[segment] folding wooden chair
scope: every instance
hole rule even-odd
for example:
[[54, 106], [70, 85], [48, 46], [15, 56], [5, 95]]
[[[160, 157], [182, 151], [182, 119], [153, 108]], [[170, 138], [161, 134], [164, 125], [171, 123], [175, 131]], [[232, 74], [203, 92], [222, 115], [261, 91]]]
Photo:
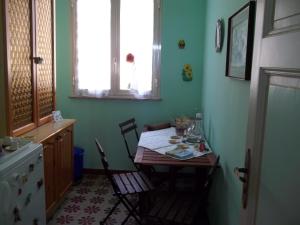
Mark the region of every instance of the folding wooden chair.
[[114, 193], [118, 200], [111, 210], [107, 215], [100, 223], [100, 225], [104, 225], [107, 220], [112, 214], [117, 207], [122, 203], [126, 208], [129, 212], [129, 213], [122, 223], [122, 225], [126, 223], [128, 219], [132, 216], [136, 220], [138, 224], [142, 224], [137, 211], [137, 207], [139, 206], [139, 202], [134, 204], [129, 201], [128, 195], [137, 194], [144, 194], [155, 189], [149, 179], [140, 171], [136, 172], [120, 173], [113, 173], [110, 171], [108, 162], [104, 151], [102, 147], [97, 139], [95, 139], [96, 145], [99, 152], [104, 170], [107, 177], [111, 183], [112, 187], [113, 187]]
[[205, 210], [208, 203], [208, 197], [210, 188], [212, 184], [212, 179], [217, 167], [219, 163], [219, 156], [218, 156], [213, 167], [209, 171], [202, 187], [198, 192], [194, 193], [183, 193], [179, 192], [167, 193], [157, 196], [158, 201], [149, 212], [149, 218], [155, 219], [162, 224], [188, 224], [188, 225], [193, 223], [197, 215], [206, 216]]

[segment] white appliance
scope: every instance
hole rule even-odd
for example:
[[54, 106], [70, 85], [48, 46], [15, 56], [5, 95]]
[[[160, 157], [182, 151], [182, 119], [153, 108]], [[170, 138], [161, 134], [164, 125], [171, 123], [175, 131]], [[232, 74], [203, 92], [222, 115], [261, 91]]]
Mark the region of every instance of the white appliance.
[[19, 142], [17, 150], [9, 152], [10, 151], [3, 151], [0, 155], [0, 225], [46, 225], [45, 208], [44, 172], [43, 159], [43, 149], [41, 144], [36, 144], [22, 139], [18, 139]]

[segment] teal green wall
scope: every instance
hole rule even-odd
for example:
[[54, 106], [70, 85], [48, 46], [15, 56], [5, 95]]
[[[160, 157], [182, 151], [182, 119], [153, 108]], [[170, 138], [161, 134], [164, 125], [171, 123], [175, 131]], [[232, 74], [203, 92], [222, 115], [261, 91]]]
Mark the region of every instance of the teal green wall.
[[[162, 51], [161, 74], [161, 101], [131, 101], [72, 99], [68, 97], [72, 94], [71, 72], [71, 48], [70, 11], [69, 0], [60, 0], [56, 2], [57, 54], [57, 109], [61, 110], [64, 117], [77, 119], [77, 123], [75, 129], [75, 144], [86, 149], [85, 162], [85, 167], [90, 168], [98, 168], [99, 161], [94, 142], [95, 137], [99, 137], [105, 149], [106, 149], [113, 168], [118, 169], [124, 169], [128, 168], [130, 164], [126, 157], [125, 150], [119, 131], [118, 123], [131, 117], [135, 117], [140, 128], [146, 123], [154, 123], [162, 121], [168, 121], [179, 115], [193, 115], [201, 106], [201, 83], [204, 42], [205, 10], [206, 5], [204, 0], [163, 0], [162, 11]], [[194, 80], [191, 82], [183, 82], [181, 76], [182, 67], [184, 63], [190, 63], [193, 68]], [[186, 43], [186, 50], [179, 50], [176, 42], [180, 39], [185, 39]]]
[[[247, 125], [249, 88], [250, 82], [236, 80], [225, 77], [227, 30], [227, 25], [228, 18], [244, 4], [247, 0], [207, 0], [207, 7], [205, 45], [202, 102], [202, 106], [204, 110], [205, 130], [210, 144], [212, 148], [216, 153], [221, 155], [221, 160], [222, 168], [218, 174], [213, 190], [211, 194], [212, 202], [210, 206], [210, 214], [211, 224], [218, 225], [234, 225], [239, 224], [241, 200], [241, 184], [234, 175], [233, 170], [235, 166], [242, 166], [245, 152], [246, 130]], [[222, 53], [216, 53], [214, 48], [215, 26], [218, 18], [223, 18], [225, 22], [225, 37]]]

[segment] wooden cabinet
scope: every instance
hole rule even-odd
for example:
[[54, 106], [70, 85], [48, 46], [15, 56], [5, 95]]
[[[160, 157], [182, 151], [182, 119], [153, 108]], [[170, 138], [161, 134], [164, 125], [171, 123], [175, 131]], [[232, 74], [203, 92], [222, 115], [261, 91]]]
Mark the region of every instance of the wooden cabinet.
[[72, 184], [73, 176], [73, 125], [76, 120], [63, 120], [63, 121], [55, 123], [54, 122], [48, 123], [23, 135], [29, 137], [33, 139], [33, 141], [42, 143], [44, 148], [44, 166], [45, 184], [46, 202], [46, 206], [47, 218], [51, 217], [55, 210], [60, 204], [66, 192]]
[[50, 216], [60, 202], [66, 192], [72, 183], [73, 167], [73, 137], [73, 130], [72, 126], [70, 126], [57, 133], [53, 137], [49, 138], [42, 142], [44, 149], [45, 186], [46, 198], [46, 203], [47, 215]]
[[55, 66], [54, 15], [54, 0], [4, 0], [4, 11], [0, 10], [5, 22], [4, 30], [5, 34], [5, 44], [4, 48], [6, 53], [5, 58], [5, 80], [6, 86], [4, 90], [0, 90], [6, 97], [5, 109], [6, 113], [6, 124], [2, 125], [6, 130], [5, 134], [14, 136], [18, 136], [50, 121], [52, 112], [55, 108]]

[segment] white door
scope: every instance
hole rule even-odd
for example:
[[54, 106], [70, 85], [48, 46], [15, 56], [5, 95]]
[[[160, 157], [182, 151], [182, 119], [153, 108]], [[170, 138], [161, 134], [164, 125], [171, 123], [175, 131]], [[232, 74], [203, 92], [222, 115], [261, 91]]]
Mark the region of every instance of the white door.
[[248, 200], [241, 214], [241, 225], [300, 225], [300, 219], [300, 0], [257, 0], [254, 54], [252, 72], [247, 144], [249, 151], [249, 177], [248, 196]]

